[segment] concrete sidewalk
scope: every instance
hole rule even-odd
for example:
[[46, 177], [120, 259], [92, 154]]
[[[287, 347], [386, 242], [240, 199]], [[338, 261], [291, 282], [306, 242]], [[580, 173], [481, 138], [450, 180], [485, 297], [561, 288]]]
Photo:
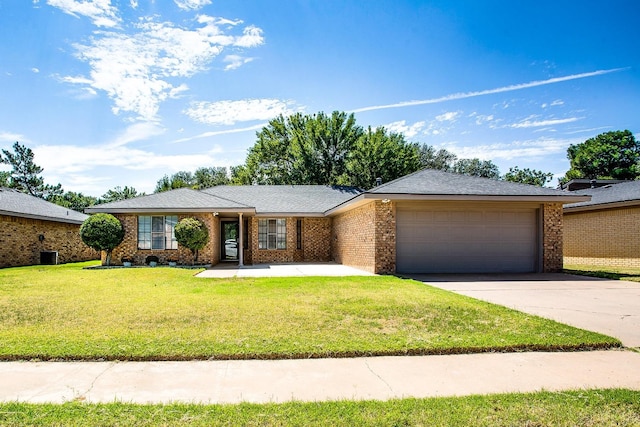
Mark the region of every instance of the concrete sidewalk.
[[276, 264], [261, 264], [249, 265], [240, 267], [236, 264], [227, 264], [221, 263], [196, 275], [196, 277], [215, 278], [250, 277], [294, 277], [317, 276], [370, 276], [375, 274], [363, 270], [331, 262], [323, 263], [298, 263]]
[[640, 353], [621, 350], [563, 353], [508, 353], [441, 356], [381, 357], [333, 359], [259, 361], [126, 362], [0, 362], [0, 401], [45, 402], [63, 403], [68, 401], [99, 402], [164, 403], [174, 402], [209, 403], [269, 402], [386, 399], [409, 397], [457, 396], [475, 394], [546, 391], [600, 388], [626, 388], [640, 390]]

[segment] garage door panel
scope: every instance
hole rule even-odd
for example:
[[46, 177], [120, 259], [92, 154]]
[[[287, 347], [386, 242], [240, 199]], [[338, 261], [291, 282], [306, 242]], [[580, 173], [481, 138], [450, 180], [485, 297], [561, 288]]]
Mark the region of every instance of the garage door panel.
[[474, 208], [454, 209], [440, 208], [433, 209], [399, 206], [397, 210], [397, 270], [401, 272], [450, 273], [459, 272], [532, 272], [537, 270], [538, 237], [537, 222], [537, 212], [535, 208], [502, 209], [490, 208]]

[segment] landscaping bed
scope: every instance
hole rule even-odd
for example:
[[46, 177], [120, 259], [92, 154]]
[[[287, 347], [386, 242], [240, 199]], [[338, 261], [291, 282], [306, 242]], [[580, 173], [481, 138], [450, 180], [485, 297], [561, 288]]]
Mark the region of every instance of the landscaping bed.
[[377, 355], [444, 354], [500, 351], [549, 350], [581, 350], [621, 346], [618, 340], [431, 287], [419, 282], [389, 276], [214, 279], [195, 278], [193, 270], [166, 268], [86, 270], [87, 263], [0, 269], [0, 360], [161, 360], [303, 358]]

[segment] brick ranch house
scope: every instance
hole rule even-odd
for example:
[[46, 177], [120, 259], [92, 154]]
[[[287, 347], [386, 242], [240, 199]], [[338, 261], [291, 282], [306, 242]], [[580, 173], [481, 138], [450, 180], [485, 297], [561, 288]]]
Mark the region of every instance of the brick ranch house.
[[640, 181], [630, 181], [623, 182], [572, 192], [579, 195], [590, 195], [592, 200], [568, 204], [564, 205], [564, 261], [568, 264], [575, 264], [620, 267], [633, 267], [640, 268], [640, 193]]
[[149, 255], [157, 256], [162, 264], [172, 259], [185, 263], [191, 263], [191, 253], [176, 243], [172, 228], [181, 218], [190, 217], [200, 218], [209, 228], [210, 241], [200, 253], [202, 262], [214, 264], [227, 261], [243, 264], [258, 263], [320, 262], [333, 261], [377, 273], [413, 272], [550, 272], [562, 269], [562, 207], [564, 203], [588, 200], [588, 197], [552, 189], [467, 176], [426, 169], [365, 191], [349, 187], [301, 185], [219, 186], [200, 191], [180, 189], [92, 207], [86, 212], [107, 212], [119, 218], [126, 231], [125, 241], [113, 251], [113, 261], [117, 263], [124, 257], [133, 259], [135, 264], [143, 264]]
[[42, 263], [63, 263], [84, 261], [98, 259], [99, 254], [84, 244], [80, 238], [79, 231], [80, 225], [88, 216], [84, 214], [59, 206], [30, 195], [6, 188], [0, 188], [0, 268], [41, 264]]

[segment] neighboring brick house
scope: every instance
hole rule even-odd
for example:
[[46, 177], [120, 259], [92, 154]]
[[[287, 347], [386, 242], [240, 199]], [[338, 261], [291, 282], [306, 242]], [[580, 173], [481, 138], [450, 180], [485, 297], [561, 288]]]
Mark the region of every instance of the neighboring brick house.
[[562, 268], [562, 203], [587, 200], [587, 197], [557, 190], [429, 170], [423, 170], [364, 192], [352, 187], [307, 185], [220, 186], [202, 190], [180, 189], [92, 207], [86, 211], [112, 213], [124, 224], [126, 235], [124, 242], [113, 251], [112, 262], [118, 263], [123, 256], [141, 265], [151, 255], [157, 256], [162, 264], [173, 258], [182, 263], [191, 263], [191, 253], [176, 243], [173, 226], [183, 217], [198, 217], [208, 226], [211, 239], [206, 247], [200, 251], [200, 262], [214, 264], [227, 261], [242, 264], [334, 261], [377, 273], [416, 272], [540, 272], [557, 271]]
[[99, 259], [99, 254], [84, 244], [80, 238], [79, 231], [80, 225], [88, 216], [84, 214], [53, 204], [41, 199], [7, 188], [0, 188], [0, 268], [7, 267], [33, 265], [44, 263], [62, 263], [83, 261]]
[[586, 189], [572, 192], [575, 194], [591, 196], [592, 200], [564, 205], [564, 262], [568, 264], [640, 268], [640, 181], [628, 181], [597, 188]]

